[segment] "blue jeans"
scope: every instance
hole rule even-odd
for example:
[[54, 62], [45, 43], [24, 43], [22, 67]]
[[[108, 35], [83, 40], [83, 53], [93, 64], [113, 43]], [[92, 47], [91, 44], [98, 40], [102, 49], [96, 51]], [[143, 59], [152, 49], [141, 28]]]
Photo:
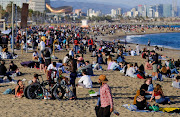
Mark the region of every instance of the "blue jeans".
[[92, 52], [92, 45], [89, 45], [89, 52]]
[[119, 66], [117, 66], [114, 68], [112, 69], [114, 70], [118, 69], [119, 71], [123, 69]]
[[163, 104], [161, 103], [166, 103], [170, 102], [170, 101], [169, 97], [162, 97], [159, 99], [154, 100], [157, 102], [155, 103]]
[[160, 80], [161, 81], [163, 81], [163, 78], [161, 72], [160, 74], [159, 72], [158, 77]]
[[171, 73], [175, 73], [174, 72], [177, 74], [179, 74], [179, 73], [176, 68], [172, 69], [171, 68]]
[[77, 54], [79, 47], [78, 45], [75, 45], [75, 53]]

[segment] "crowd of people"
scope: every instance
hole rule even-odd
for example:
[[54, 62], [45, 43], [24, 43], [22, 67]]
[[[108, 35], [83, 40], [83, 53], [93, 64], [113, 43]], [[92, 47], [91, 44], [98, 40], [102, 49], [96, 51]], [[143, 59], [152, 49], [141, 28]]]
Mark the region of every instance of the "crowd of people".
[[[110, 27], [115, 29], [109, 32], [112, 34], [118, 29], [125, 29], [125, 26], [120, 26], [114, 25], [112, 26], [97, 26], [89, 28], [83, 28], [75, 26], [51, 27], [47, 26], [31, 27], [28, 29], [27, 34], [24, 31], [18, 30], [17, 35], [15, 43], [17, 48], [19, 48], [20, 43], [24, 44], [24, 48], [29, 48], [32, 46], [33, 53], [32, 56], [32, 60], [40, 62], [37, 67], [46, 75], [48, 82], [51, 83], [51, 77], [50, 73], [54, 70], [57, 71], [57, 77], [61, 79], [62, 83], [65, 86], [71, 85], [73, 95], [71, 99], [77, 99], [78, 97], [76, 90], [77, 87], [82, 87], [86, 89], [93, 90], [93, 83], [91, 77], [95, 75], [93, 70], [106, 70], [119, 71], [122, 75], [134, 78], [145, 79], [147, 80], [145, 82], [138, 91], [134, 99], [134, 104], [140, 109], [147, 109], [148, 105], [147, 103], [147, 99], [151, 101], [155, 98], [155, 102], [160, 104], [165, 103], [172, 104], [169, 98], [164, 96], [164, 94], [162, 90], [162, 86], [158, 84], [153, 88], [152, 80], [156, 80], [163, 81], [164, 78], [174, 78], [174, 74], [178, 75], [175, 80], [172, 84], [173, 87], [180, 88], [179, 77], [179, 73], [178, 69], [180, 66], [179, 60], [175, 61], [174, 59], [170, 58], [160, 55], [154, 50], [148, 50], [147, 48], [141, 49], [138, 43], [135, 48], [131, 48], [130, 46], [124, 45], [119, 42], [114, 41], [112, 42], [106, 42], [102, 40], [98, 41], [95, 37], [89, 35], [89, 33], [100, 30], [104, 31]], [[100, 75], [98, 81], [100, 85], [99, 95], [100, 97], [97, 104], [96, 111], [96, 115], [99, 117], [106, 117], [110, 116], [113, 111], [113, 101], [111, 91], [107, 84], [108, 80], [106, 75]], [[10, 81], [12, 80], [10, 76], [12, 73], [20, 74], [18, 67], [16, 66], [12, 60], [8, 72], [5, 66], [5, 61], [1, 61], [0, 70], [0, 75], [7, 76]], [[146, 61], [145, 64], [138, 65], [137, 63], [127, 62], [125, 58], [128, 56], [136, 56], [140, 57]], [[15, 88], [15, 97], [22, 97], [23, 95], [24, 86], [22, 80], [18, 80], [17, 83], [18, 84]], [[62, 60], [60, 58], [58, 62], [54, 62], [52, 58], [53, 51], [59, 51], [61, 54], [61, 50], [65, 50], [67, 54]], [[90, 53], [92, 58], [96, 56], [96, 61], [85, 60], [84, 55]], [[35, 74], [33, 79], [31, 83], [38, 83], [38, 74]], [[125, 30], [136, 30], [136, 27], [130, 26]], [[69, 74], [69, 79], [62, 77], [63, 73]], [[146, 71], [148, 70], [152, 70], [152, 74], [147, 74]], [[76, 77], [81, 77], [77, 84], [76, 83]], [[103, 69], [102, 65], [107, 67], [107, 69]], [[28, 36], [28, 39], [25, 37]]]

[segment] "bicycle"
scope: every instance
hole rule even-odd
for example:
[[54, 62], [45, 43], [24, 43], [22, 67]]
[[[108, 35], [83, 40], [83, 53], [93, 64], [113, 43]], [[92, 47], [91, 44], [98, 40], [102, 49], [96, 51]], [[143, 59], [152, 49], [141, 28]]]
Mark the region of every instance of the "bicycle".
[[[26, 95], [25, 93], [25, 97], [27, 97], [29, 99], [43, 99], [45, 96], [49, 96], [47, 94], [47, 92], [49, 92], [52, 98], [52, 99], [56, 99], [61, 100], [63, 97], [65, 93], [65, 90], [62, 88], [58, 78], [54, 78], [53, 82], [49, 81], [48, 80], [44, 81], [42, 76], [40, 75], [42, 79], [42, 80], [41, 84], [39, 80], [39, 83], [35, 83], [30, 85], [26, 87], [24, 91], [25, 91]], [[46, 88], [47, 85], [49, 85], [49, 89]], [[52, 84], [53, 86], [50, 85]]]

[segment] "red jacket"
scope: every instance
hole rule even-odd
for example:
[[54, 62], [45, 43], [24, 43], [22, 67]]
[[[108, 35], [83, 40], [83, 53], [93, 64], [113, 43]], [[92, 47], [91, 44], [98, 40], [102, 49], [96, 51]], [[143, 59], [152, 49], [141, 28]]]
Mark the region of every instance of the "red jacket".
[[93, 40], [91, 39], [88, 40], [88, 45], [93, 45]]
[[74, 45], [78, 45], [79, 44], [78, 40], [74, 40]]

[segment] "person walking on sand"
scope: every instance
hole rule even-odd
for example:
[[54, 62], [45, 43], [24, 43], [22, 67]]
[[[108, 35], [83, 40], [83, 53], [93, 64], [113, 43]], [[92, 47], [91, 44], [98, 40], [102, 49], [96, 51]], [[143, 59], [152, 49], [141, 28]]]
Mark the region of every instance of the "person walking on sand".
[[101, 105], [98, 113], [98, 117], [110, 117], [111, 113], [112, 111], [113, 113], [113, 101], [111, 92], [110, 88], [107, 84], [108, 80], [105, 75], [100, 75], [99, 77], [99, 81], [97, 82], [99, 82], [101, 86], [100, 87], [100, 101]]
[[150, 42], [151, 43], [149, 39], [148, 41], [148, 46], [150, 46]]

